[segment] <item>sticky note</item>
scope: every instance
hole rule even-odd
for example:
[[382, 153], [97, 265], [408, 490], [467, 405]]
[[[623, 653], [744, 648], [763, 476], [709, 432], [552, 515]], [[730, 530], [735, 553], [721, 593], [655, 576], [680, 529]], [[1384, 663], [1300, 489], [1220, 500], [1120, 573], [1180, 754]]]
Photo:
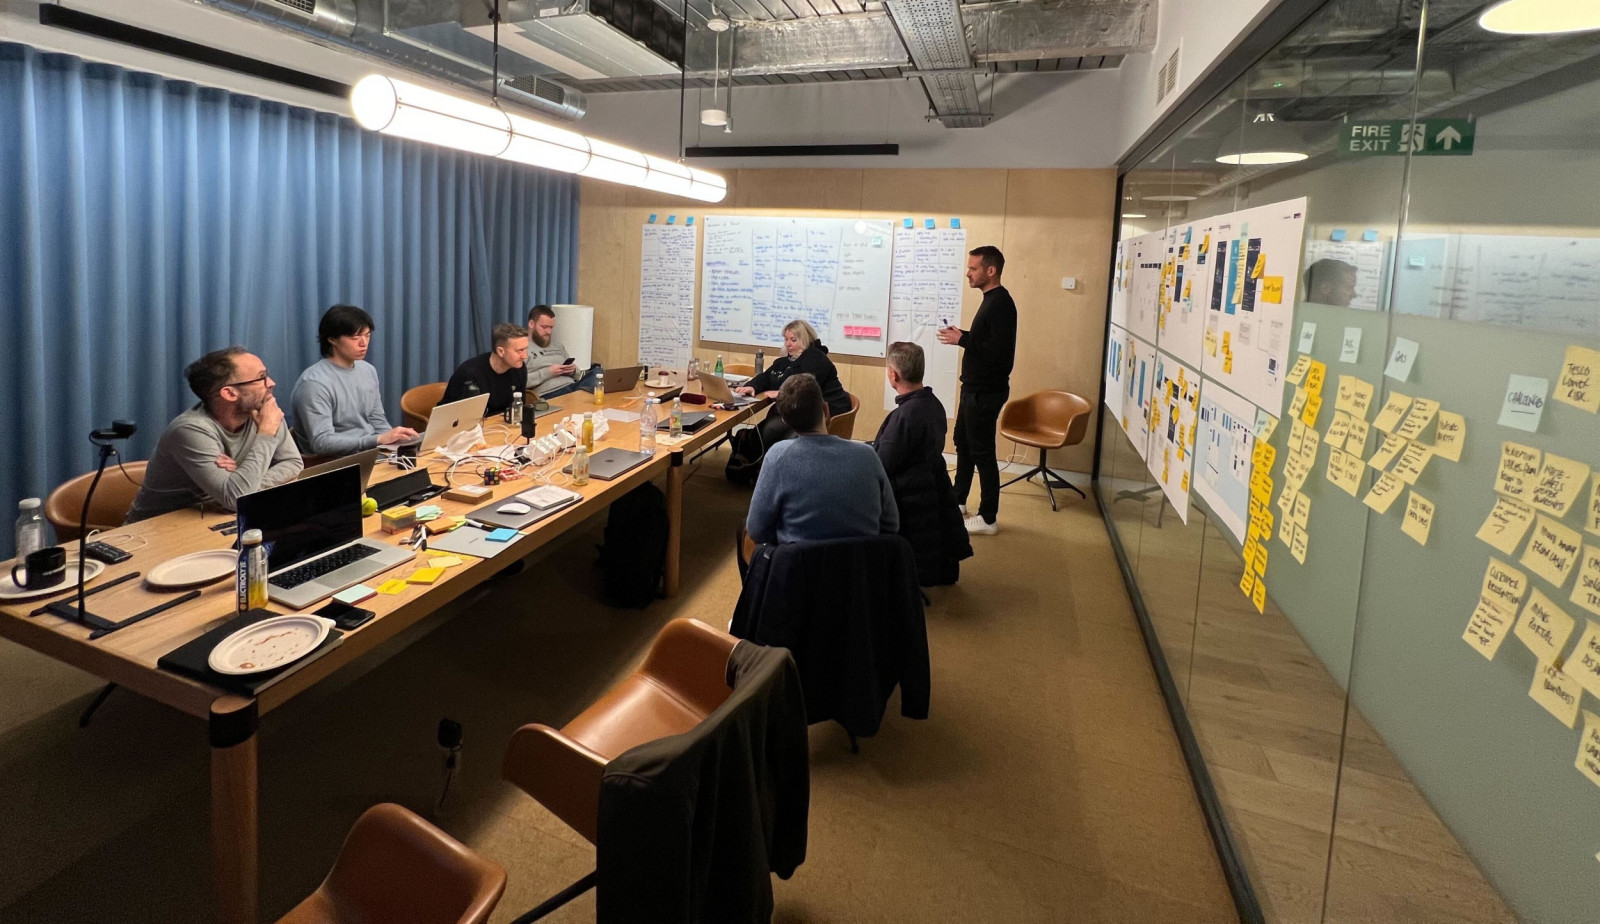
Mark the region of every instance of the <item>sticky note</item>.
[[377, 591], [363, 584], [358, 584], [333, 595], [333, 599], [343, 603], [354, 605], [372, 597]]
[[1528, 544], [1520, 560], [1523, 565], [1559, 589], [1563, 586], [1567, 578], [1576, 568], [1581, 547], [1581, 537], [1579, 533], [1542, 514], [1537, 516]]
[[1330, 450], [1327, 472], [1327, 479], [1349, 495], [1354, 498], [1359, 490], [1361, 477], [1365, 470], [1359, 458], [1339, 450]]
[[1393, 460], [1408, 444], [1404, 439], [1393, 435], [1386, 435], [1367, 463], [1380, 471], [1385, 470]]
[[[1596, 785], [1600, 787], [1600, 716], [1583, 709], [1583, 715], [1585, 720], [1584, 731], [1581, 737], [1575, 767]], [[1595, 857], [1600, 861], [1600, 852]]]
[[1343, 448], [1350, 429], [1351, 421], [1350, 415], [1343, 411], [1336, 411], [1324, 436], [1323, 443], [1336, 448]]
[[1563, 517], [1588, 481], [1591, 467], [1585, 463], [1550, 453], [1546, 455], [1533, 483], [1531, 492], [1526, 499], [1535, 509], [1559, 518]]
[[1364, 504], [1380, 514], [1386, 513], [1389, 508], [1405, 487], [1404, 482], [1389, 473], [1381, 473], [1363, 500]]
[[952, 217], [950, 220], [950, 227], [953, 229], [961, 229], [961, 219], [958, 217]]
[[909, 217], [905, 217], [903, 220], [903, 227], [908, 229], [913, 228], [913, 219]]
[[433, 584], [444, 572], [443, 568], [429, 567], [416, 570], [407, 577], [408, 583], [427, 584]]
[[1265, 545], [1258, 545], [1253, 563], [1253, 570], [1258, 574], [1258, 579], [1264, 575], [1268, 562], [1269, 555], [1268, 550]]
[[1573, 618], [1557, 607], [1539, 588], [1533, 587], [1514, 630], [1516, 635], [1535, 655], [1541, 663], [1554, 662], [1559, 656], [1575, 626]]
[[1495, 491], [1521, 500], [1529, 496], [1542, 462], [1542, 451], [1523, 444], [1507, 441], [1502, 443], [1502, 457], [1497, 471]]
[[1345, 450], [1358, 456], [1364, 456], [1370, 428], [1369, 424], [1365, 421], [1352, 418], [1346, 440]]
[[647, 223], [651, 224], [655, 224], [658, 217], [656, 213], [650, 213], [648, 217]]
[[1270, 439], [1279, 422], [1278, 418], [1271, 415], [1264, 409], [1258, 408], [1254, 428], [1254, 439], [1264, 442]]
[[1591, 476], [1591, 483], [1588, 507], [1584, 517], [1584, 530], [1592, 534], [1600, 535], [1600, 473], [1596, 473]]
[[1359, 327], [1346, 327], [1344, 330], [1339, 361], [1346, 363], [1358, 363], [1360, 346], [1363, 329]]
[[1435, 504], [1418, 494], [1414, 490], [1408, 493], [1406, 510], [1402, 524], [1402, 531], [1420, 545], [1426, 546], [1435, 512]]
[[492, 531], [484, 538], [488, 541], [499, 542], [508, 542], [515, 538], [519, 535], [518, 531], [510, 528], [500, 528]]
[[1296, 526], [1291, 540], [1290, 547], [1292, 556], [1301, 564], [1305, 563], [1308, 547], [1309, 535], [1306, 529]]
[[1585, 619], [1585, 627], [1574, 651], [1563, 663], [1563, 671], [1573, 678], [1586, 690], [1600, 699], [1600, 623]]
[[445, 569], [463, 564], [463, 560], [459, 557], [451, 555], [452, 556], [438, 556], [430, 558], [427, 565], [431, 568]]
[[1521, 605], [1530, 585], [1526, 574], [1491, 555], [1480, 591], [1480, 596], [1490, 601], [1502, 610], [1515, 613]]
[[1416, 440], [1433, 420], [1440, 406], [1438, 401], [1418, 397], [1412, 405], [1407, 415], [1393, 432], [1409, 440]]
[[1515, 611], [1508, 612], [1487, 598], [1480, 597], [1461, 638], [1488, 660], [1493, 660], [1507, 633], [1507, 629], [1515, 619]]
[[1306, 373], [1305, 386], [1312, 395], [1320, 396], [1326, 380], [1326, 364], [1320, 361], [1312, 360]]
[[376, 589], [379, 594], [396, 595], [405, 591], [408, 585], [405, 580], [392, 579], [384, 582]]
[[1303, 411], [1310, 396], [1308, 392], [1302, 387], [1297, 388], [1291, 400], [1288, 413], [1291, 418], [1301, 419]]
[[1308, 427], [1314, 427], [1323, 401], [1321, 395], [1312, 395], [1306, 403], [1301, 414], [1301, 418]]
[[1409, 409], [1412, 402], [1411, 397], [1392, 391], [1386, 403], [1373, 422], [1373, 426], [1386, 433], [1393, 433], [1396, 427]]
[[1379, 231], [1372, 229], [1363, 230], [1362, 239], [1365, 242], [1376, 242], [1379, 238]]
[[1339, 398], [1343, 403], [1343, 409], [1359, 420], [1365, 420], [1371, 405], [1371, 401], [1375, 390], [1372, 384], [1362, 379], [1348, 376], [1341, 376]]
[[1529, 695], [1545, 709], [1568, 727], [1574, 727], [1579, 709], [1582, 692], [1581, 686], [1553, 663], [1541, 663], [1536, 668]]
[[1580, 554], [1578, 569], [1578, 576], [1570, 601], [1600, 617], [1600, 546], [1593, 544], [1585, 544]]
[[1258, 613], [1264, 613], [1266, 598], [1266, 586], [1264, 580], [1258, 577], [1252, 589], [1251, 597], [1253, 605]]
[[1431, 449], [1424, 444], [1412, 442], [1406, 445], [1392, 471], [1393, 474], [1408, 485], [1414, 485], [1421, 475], [1432, 455]]
[[1310, 353], [1313, 347], [1317, 326], [1314, 322], [1304, 321], [1302, 325], [1299, 337], [1297, 352], [1304, 354]]
[[1517, 501], [1504, 497], [1497, 497], [1494, 505], [1475, 536], [1506, 555], [1514, 555], [1534, 518], [1534, 509]]
[[669, 215], [666, 222], [667, 225], [674, 225], [676, 222], [676, 215]]
[[1397, 381], [1403, 382], [1408, 381], [1413, 366], [1420, 350], [1419, 343], [1405, 338], [1397, 337], [1387, 365], [1385, 371], [1386, 376]]
[[1538, 430], [1549, 386], [1548, 379], [1513, 374], [1508, 377], [1508, 384], [1498, 424], [1532, 433]]
[[1282, 304], [1283, 294], [1283, 276], [1262, 276], [1260, 294], [1263, 302], [1273, 304]]
[[686, 220], [686, 225], [693, 226], [695, 221], [695, 216], [689, 216]]
[[1239, 586], [1242, 593], [1248, 598], [1252, 593], [1257, 579], [1255, 573], [1248, 567], [1246, 567]]
[[1345, 241], [1347, 237], [1347, 233], [1345, 229], [1340, 228], [1338, 229], [1333, 229], [1330, 234], [1330, 240], [1337, 242]]
[[1301, 354], [1284, 378], [1288, 384], [1300, 385], [1311, 366], [1311, 356]]
[[1297, 527], [1306, 528], [1308, 524], [1311, 505], [1311, 499], [1303, 493], [1296, 493], [1290, 516]]
[[931, 230], [936, 227], [935, 220], [931, 218], [926, 218], [924, 225], [925, 229]]
[[1600, 352], [1571, 344], [1567, 349], [1557, 381], [1555, 399], [1593, 413], [1600, 411]]
[[1432, 447], [1434, 454], [1453, 462], [1459, 462], [1465, 439], [1466, 430], [1464, 417], [1460, 414], [1440, 410], [1437, 416], [1438, 425]]

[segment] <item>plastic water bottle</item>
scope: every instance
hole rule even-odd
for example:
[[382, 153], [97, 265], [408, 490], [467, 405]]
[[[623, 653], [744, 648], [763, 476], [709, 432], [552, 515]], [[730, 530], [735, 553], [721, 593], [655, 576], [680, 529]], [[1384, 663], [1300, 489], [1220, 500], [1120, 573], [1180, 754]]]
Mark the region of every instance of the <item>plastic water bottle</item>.
[[263, 533], [258, 529], [249, 529], [241, 537], [241, 550], [237, 569], [238, 580], [237, 589], [238, 611], [242, 613], [252, 609], [263, 608], [268, 604], [268, 552], [263, 544]]
[[764, 349], [757, 349], [754, 358], [754, 372], [758, 375], [765, 371]]
[[656, 429], [658, 425], [658, 399], [652, 397], [647, 399], [640, 417], [640, 440], [639, 451], [644, 452], [654, 453], [656, 446]]
[[716, 360], [714, 370], [715, 375], [722, 378], [724, 374], [724, 362], [722, 354], [718, 354]]
[[681, 402], [680, 398], [674, 398], [670, 413], [669, 435], [674, 439], [682, 438], [683, 430], [683, 414]]
[[582, 438], [581, 442], [584, 449], [587, 453], [592, 453], [594, 444], [594, 422], [591, 413], [585, 413], [582, 425]]
[[27, 555], [46, 547], [45, 521], [41, 512], [41, 502], [39, 498], [26, 498], [19, 502], [20, 514], [16, 521], [15, 534], [16, 560], [20, 563]]
[[520, 426], [522, 420], [524, 403], [523, 396], [521, 391], [514, 391], [511, 402], [505, 416], [505, 422], [514, 425]]
[[572, 485], [581, 486], [589, 484], [589, 455], [584, 446], [581, 442], [576, 449], [571, 465], [571, 471]]

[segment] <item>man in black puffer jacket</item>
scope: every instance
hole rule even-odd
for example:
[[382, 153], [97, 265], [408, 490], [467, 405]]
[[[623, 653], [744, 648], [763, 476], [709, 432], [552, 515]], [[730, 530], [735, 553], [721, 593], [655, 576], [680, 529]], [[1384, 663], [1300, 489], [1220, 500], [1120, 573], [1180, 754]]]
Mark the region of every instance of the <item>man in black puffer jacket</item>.
[[886, 375], [897, 395], [895, 408], [886, 418], [872, 443], [891, 481], [900, 518], [900, 533], [913, 545], [919, 584], [926, 586], [952, 584], [958, 580], [960, 561], [974, 554], [956, 501], [942, 452], [948, 426], [945, 408], [931, 390], [922, 384], [925, 362], [922, 347], [910, 342], [894, 342], [886, 353]]

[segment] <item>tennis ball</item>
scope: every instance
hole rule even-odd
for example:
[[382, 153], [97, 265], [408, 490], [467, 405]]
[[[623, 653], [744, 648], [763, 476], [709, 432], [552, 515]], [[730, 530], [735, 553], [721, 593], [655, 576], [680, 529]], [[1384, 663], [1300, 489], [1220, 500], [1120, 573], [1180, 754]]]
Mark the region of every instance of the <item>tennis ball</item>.
[[375, 500], [369, 497], [363, 496], [361, 507], [363, 516], [369, 516], [377, 513], [377, 504]]

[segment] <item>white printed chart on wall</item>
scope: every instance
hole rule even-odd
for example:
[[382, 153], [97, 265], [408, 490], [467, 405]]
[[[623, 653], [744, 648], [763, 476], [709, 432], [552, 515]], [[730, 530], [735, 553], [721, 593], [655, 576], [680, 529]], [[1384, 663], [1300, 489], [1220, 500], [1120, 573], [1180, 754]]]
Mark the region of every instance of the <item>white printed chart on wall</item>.
[[1202, 363], [1203, 336], [1210, 290], [1210, 252], [1212, 244], [1212, 225], [1209, 221], [1173, 227], [1167, 234], [1161, 286], [1158, 298], [1160, 336], [1159, 346], [1190, 367], [1198, 369]]
[[1129, 334], [1113, 321], [1109, 328], [1106, 352], [1106, 364], [1103, 399], [1107, 408], [1126, 432], [1128, 426], [1123, 421], [1123, 400], [1127, 363]]
[[772, 348], [782, 344], [782, 326], [797, 318], [810, 322], [833, 353], [883, 357], [888, 323], [893, 249], [892, 222], [885, 220], [720, 216], [707, 216], [703, 266], [700, 339]]
[[696, 231], [694, 226], [646, 224], [642, 231], [639, 341], [639, 361], [649, 366], [680, 370], [686, 367], [693, 345]]
[[1255, 406], [1207, 378], [1202, 384], [1195, 442], [1194, 489], [1240, 543], [1245, 541], [1249, 516], [1250, 488], [1254, 442]]
[[1155, 355], [1153, 384], [1149, 408], [1150, 447], [1146, 459], [1148, 469], [1157, 480], [1183, 522], [1187, 523], [1188, 505], [1196, 432], [1196, 419], [1200, 401], [1201, 383], [1199, 373], [1159, 350]]
[[[893, 230], [893, 262], [887, 342], [910, 341], [922, 346], [925, 358], [924, 382], [944, 404], [948, 416], [955, 416], [960, 348], [939, 343], [936, 333], [947, 322], [960, 326], [966, 250], [965, 230], [958, 228], [933, 229], [900, 227]], [[885, 406], [891, 408], [896, 394], [886, 382], [884, 392]]]
[[1276, 416], [1281, 412], [1293, 314], [1302, 252], [1306, 200], [1302, 198], [1223, 215], [1211, 220], [1214, 226], [1209, 299], [1203, 338], [1202, 373]]
[[1159, 303], [1165, 247], [1164, 232], [1152, 232], [1129, 240], [1125, 251], [1129, 264], [1129, 277], [1127, 297], [1126, 328], [1132, 335], [1150, 343], [1156, 343], [1159, 324]]
[[1141, 458], [1146, 460], [1150, 439], [1148, 424], [1151, 395], [1154, 389], [1154, 368], [1155, 348], [1136, 337], [1129, 335], [1126, 339], [1126, 356], [1124, 361], [1121, 417], [1124, 430]]
[[1110, 316], [1111, 323], [1125, 330], [1127, 329], [1128, 296], [1132, 278], [1132, 267], [1131, 260], [1128, 256], [1127, 242], [1118, 241], [1116, 245], [1114, 270], [1112, 277]]

